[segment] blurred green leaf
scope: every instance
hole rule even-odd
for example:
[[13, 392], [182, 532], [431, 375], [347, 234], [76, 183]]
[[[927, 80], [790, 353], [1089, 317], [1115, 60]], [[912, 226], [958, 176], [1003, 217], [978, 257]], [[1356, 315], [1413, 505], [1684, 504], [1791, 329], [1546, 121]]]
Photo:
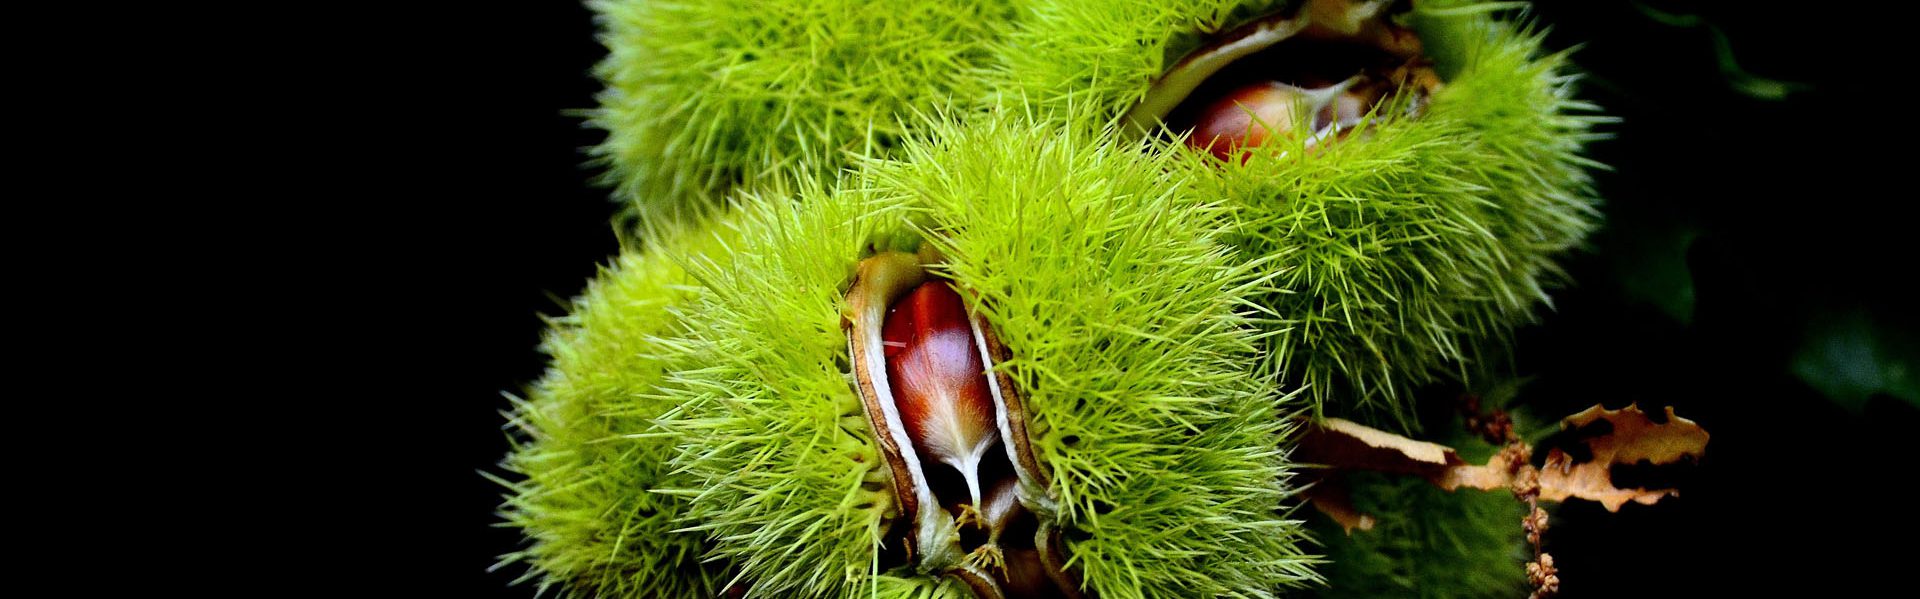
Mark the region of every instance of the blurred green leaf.
[[1625, 295], [1631, 300], [1647, 302], [1680, 324], [1691, 324], [1695, 303], [1695, 291], [1691, 272], [1687, 262], [1687, 253], [1699, 233], [1691, 228], [1669, 225], [1664, 230], [1645, 226], [1634, 227], [1632, 234], [1613, 235], [1615, 270]]
[[1784, 100], [1789, 94], [1808, 90], [1812, 87], [1804, 83], [1784, 81], [1754, 75], [1741, 66], [1734, 55], [1731, 41], [1724, 31], [1718, 26], [1697, 15], [1672, 13], [1660, 10], [1640, 2], [1634, 2], [1633, 6], [1650, 19], [1663, 25], [1679, 28], [1705, 28], [1711, 37], [1718, 68], [1728, 86], [1736, 92], [1756, 99], [1774, 101]]
[[1920, 407], [1920, 380], [1916, 380], [1916, 349], [1911, 334], [1883, 327], [1865, 310], [1851, 310], [1816, 317], [1808, 327], [1805, 341], [1792, 359], [1791, 370], [1797, 377], [1835, 402], [1855, 412], [1862, 410], [1871, 397], [1884, 393]]

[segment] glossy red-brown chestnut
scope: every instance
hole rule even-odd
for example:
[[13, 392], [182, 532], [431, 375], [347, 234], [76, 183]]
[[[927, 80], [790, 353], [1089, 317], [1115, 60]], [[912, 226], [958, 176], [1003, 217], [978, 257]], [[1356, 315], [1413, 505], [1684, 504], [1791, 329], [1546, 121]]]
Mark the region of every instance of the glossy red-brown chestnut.
[[883, 325], [882, 334], [887, 376], [892, 385], [895, 405], [918, 453], [954, 467], [966, 478], [973, 506], [979, 506], [981, 496], [978, 467], [983, 456], [999, 440], [993, 398], [989, 390], [984, 368], [963, 300], [946, 281], [933, 280], [922, 284], [894, 304]]
[[1307, 109], [1307, 98], [1293, 87], [1276, 82], [1260, 82], [1240, 87], [1203, 108], [1196, 118], [1194, 128], [1187, 140], [1188, 146], [1208, 151], [1218, 158], [1226, 160], [1241, 148], [1262, 146], [1273, 135], [1289, 135], [1299, 117], [1296, 112]]

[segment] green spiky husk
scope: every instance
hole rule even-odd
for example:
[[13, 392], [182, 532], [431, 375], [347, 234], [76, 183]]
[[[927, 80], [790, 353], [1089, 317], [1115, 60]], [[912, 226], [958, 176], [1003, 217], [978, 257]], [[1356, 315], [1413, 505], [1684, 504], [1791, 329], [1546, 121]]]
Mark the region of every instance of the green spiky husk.
[[914, 250], [921, 238], [931, 239], [948, 259], [941, 273], [977, 294], [966, 301], [984, 314], [1014, 358], [1004, 364], [1025, 396], [1034, 444], [1050, 476], [1069, 553], [1090, 591], [1111, 598], [1183, 595], [1263, 596], [1312, 577], [1299, 546], [1300, 526], [1282, 511], [1289, 466], [1275, 443], [1289, 431], [1269, 383], [1243, 374], [1255, 351], [1257, 335], [1240, 312], [1256, 283], [1247, 265], [1213, 240], [1225, 231], [1220, 204], [1182, 201], [1168, 158], [1014, 117], [987, 116], [967, 127], [927, 121], [899, 162], [870, 163], [854, 182], [836, 191], [808, 187], [798, 203], [775, 197], [742, 206], [748, 252], [736, 254], [731, 264], [696, 269], [711, 291], [701, 299], [695, 329], [706, 365], [674, 377], [687, 407], [670, 422], [685, 444], [674, 464], [694, 475], [686, 523], [717, 538], [716, 555], [735, 560], [758, 596], [861, 597], [874, 590], [879, 546], [902, 541], [883, 538], [882, 522], [894, 508], [887, 472], [850, 383], [842, 297], [855, 264], [872, 249]]
[[[1314, 150], [1256, 151], [1247, 162], [1220, 161], [1169, 142], [1163, 151], [1182, 154], [1202, 197], [1223, 199], [1237, 207], [1236, 243], [1250, 255], [1275, 256], [1276, 290], [1259, 301], [1276, 314], [1279, 334], [1269, 349], [1273, 367], [1288, 385], [1303, 386], [1317, 409], [1406, 426], [1410, 388], [1448, 378], [1463, 378], [1504, 353], [1512, 328], [1529, 321], [1561, 278], [1554, 258], [1577, 245], [1595, 226], [1598, 214], [1581, 145], [1595, 138], [1593, 107], [1574, 98], [1565, 54], [1542, 54], [1540, 35], [1461, 2], [1419, 2], [1415, 23], [1450, 79], [1419, 117], [1382, 122], [1365, 134]], [[1271, 2], [1223, 2], [1194, 7], [1167, 1], [1042, 0], [1023, 15], [1022, 30], [1008, 37], [1008, 83], [1039, 106], [1092, 106], [1104, 112], [1089, 122], [1111, 122], [1141, 97], [1166, 65], [1199, 44], [1200, 36], [1272, 9]]]
[[541, 350], [552, 359], [549, 369], [524, 400], [516, 400], [509, 417], [518, 434], [502, 467], [519, 480], [498, 479], [510, 489], [500, 515], [529, 539], [527, 548], [502, 557], [502, 563], [526, 562], [526, 579], [570, 597], [714, 597], [727, 577], [725, 563], [701, 563], [707, 546], [697, 534], [674, 533], [684, 500], [648, 491], [678, 479], [666, 466], [673, 444], [655, 435], [651, 420], [673, 407], [654, 390], [679, 355], [680, 320], [674, 311], [698, 293], [681, 265], [688, 255], [712, 254], [726, 239], [729, 228], [721, 224], [708, 233], [671, 232], [655, 236], [647, 252], [625, 251], [574, 300], [569, 314], [552, 319]]
[[864, 0], [709, 0], [694, 2], [655, 2], [639, 0], [593, 0], [609, 55], [595, 70], [606, 86], [589, 121], [609, 135], [592, 153], [608, 168], [604, 178], [643, 220], [678, 220], [719, 205], [731, 187], [791, 168], [807, 168], [816, 175], [832, 173], [847, 164], [847, 153], [885, 152], [904, 132], [900, 121], [916, 113], [979, 102], [985, 93], [986, 44], [999, 35], [1008, 18], [1007, 0], [967, 0], [903, 3]]
[[1240, 165], [1190, 159], [1210, 197], [1232, 198], [1240, 202], [1240, 245], [1255, 254], [1283, 254], [1279, 290], [1262, 301], [1285, 320], [1272, 355], [1286, 379], [1306, 385], [1319, 406], [1335, 403], [1337, 411], [1405, 423], [1411, 388], [1447, 377], [1463, 378], [1504, 353], [1512, 329], [1532, 319], [1534, 307], [1549, 301], [1547, 290], [1562, 279], [1554, 258], [1578, 244], [1597, 223], [1596, 202], [1579, 148], [1593, 137], [1588, 106], [1572, 98], [1562, 54], [1537, 58], [1540, 36], [1485, 20], [1464, 23], [1467, 62], [1459, 76], [1438, 91], [1418, 119], [1384, 123], [1362, 136], [1309, 153], [1257, 154]]

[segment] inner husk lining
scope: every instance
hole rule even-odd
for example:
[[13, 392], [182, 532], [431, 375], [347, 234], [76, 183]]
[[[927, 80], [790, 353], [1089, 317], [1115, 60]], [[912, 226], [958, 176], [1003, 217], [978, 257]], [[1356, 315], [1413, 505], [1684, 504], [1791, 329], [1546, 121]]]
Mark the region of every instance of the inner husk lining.
[[[1122, 119], [1126, 130], [1143, 137], [1162, 130], [1175, 136], [1192, 129], [1197, 112], [1237, 87], [1257, 81], [1271, 81], [1308, 91], [1355, 87], [1370, 96], [1369, 113], [1402, 99], [1408, 116], [1416, 115], [1442, 83], [1413, 31], [1395, 22], [1406, 3], [1389, 0], [1310, 0], [1278, 13], [1262, 17], [1217, 36], [1213, 41], [1176, 60]], [[1358, 122], [1342, 122], [1325, 131], [1313, 130], [1313, 137], [1332, 137], [1358, 126]]]

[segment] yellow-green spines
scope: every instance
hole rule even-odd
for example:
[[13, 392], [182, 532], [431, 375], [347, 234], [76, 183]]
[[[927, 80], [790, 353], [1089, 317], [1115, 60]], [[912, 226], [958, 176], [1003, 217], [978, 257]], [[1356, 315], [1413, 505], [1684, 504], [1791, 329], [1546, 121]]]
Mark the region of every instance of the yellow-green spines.
[[984, 96], [985, 47], [1006, 26], [1006, 0], [961, 0], [934, 2], [885, 2], [870, 0], [706, 0], [690, 2], [594, 0], [609, 55], [595, 71], [607, 85], [590, 122], [608, 132], [608, 140], [593, 151], [608, 168], [605, 178], [643, 219], [678, 219], [719, 205], [730, 188], [803, 163], [816, 174], [832, 173], [846, 164], [846, 152], [884, 151], [905, 132], [899, 121], [915, 112], [976, 103]]
[[688, 256], [713, 252], [727, 227], [718, 234], [671, 233], [654, 240], [647, 252], [624, 252], [574, 301], [569, 314], [553, 319], [542, 349], [552, 360], [549, 370], [509, 415], [519, 434], [503, 467], [520, 478], [511, 482], [501, 515], [529, 539], [526, 548], [503, 557], [503, 562], [525, 562], [528, 577], [566, 597], [714, 597], [725, 580], [725, 562], [702, 563], [706, 545], [698, 535], [675, 532], [683, 500], [649, 491], [676, 479], [666, 465], [673, 445], [653, 434], [652, 420], [673, 407], [654, 388], [681, 355], [676, 338], [684, 332], [675, 311], [697, 293], [680, 265]]
[[997, 48], [1003, 68], [997, 91], [1005, 96], [1052, 110], [1071, 105], [1088, 109], [1077, 124], [1095, 129], [1114, 123], [1148, 92], [1149, 87], [1173, 61], [1203, 44], [1206, 36], [1218, 33], [1254, 17], [1272, 13], [1296, 3], [1281, 0], [1033, 0], [1020, 3], [1016, 18], [1017, 26]]
[[848, 379], [847, 340], [840, 327], [843, 295], [854, 265], [871, 250], [906, 249], [925, 238], [946, 256], [938, 272], [966, 290], [970, 306], [982, 310], [1013, 357], [1006, 363], [1027, 401], [1035, 444], [1053, 482], [1068, 548], [1087, 587], [1101, 597], [1267, 595], [1312, 577], [1298, 544], [1301, 526], [1282, 511], [1289, 465], [1276, 443], [1288, 431], [1270, 383], [1243, 375], [1258, 340], [1242, 311], [1256, 282], [1250, 268], [1214, 240], [1225, 231], [1220, 205], [1185, 201], [1167, 158], [1016, 117], [988, 116], [967, 126], [927, 121], [897, 162], [875, 162], [840, 190], [807, 189], [798, 203], [778, 198], [746, 207], [747, 248], [729, 267], [695, 268], [710, 291], [702, 297], [694, 327], [708, 365], [674, 377], [688, 404], [668, 424], [684, 444], [675, 464], [694, 476], [685, 523], [716, 538], [716, 555], [734, 560], [759, 596], [853, 597], [874, 591], [879, 545], [902, 542], [884, 537], [879, 523], [891, 508], [886, 471]]
[[692, 502], [680, 525], [716, 540], [716, 555], [736, 561], [756, 596], [840, 597], [864, 596], [874, 572], [883, 517], [894, 508], [886, 494], [885, 467], [847, 376], [846, 341], [839, 322], [843, 288], [871, 235], [874, 221], [858, 203], [818, 200], [799, 207], [783, 197], [769, 197], [742, 207], [743, 244], [729, 265], [701, 264], [694, 268], [709, 292], [690, 314], [698, 366], [677, 374], [670, 390], [683, 409], [665, 424], [679, 435], [673, 466], [690, 472], [685, 486], [675, 491]]

